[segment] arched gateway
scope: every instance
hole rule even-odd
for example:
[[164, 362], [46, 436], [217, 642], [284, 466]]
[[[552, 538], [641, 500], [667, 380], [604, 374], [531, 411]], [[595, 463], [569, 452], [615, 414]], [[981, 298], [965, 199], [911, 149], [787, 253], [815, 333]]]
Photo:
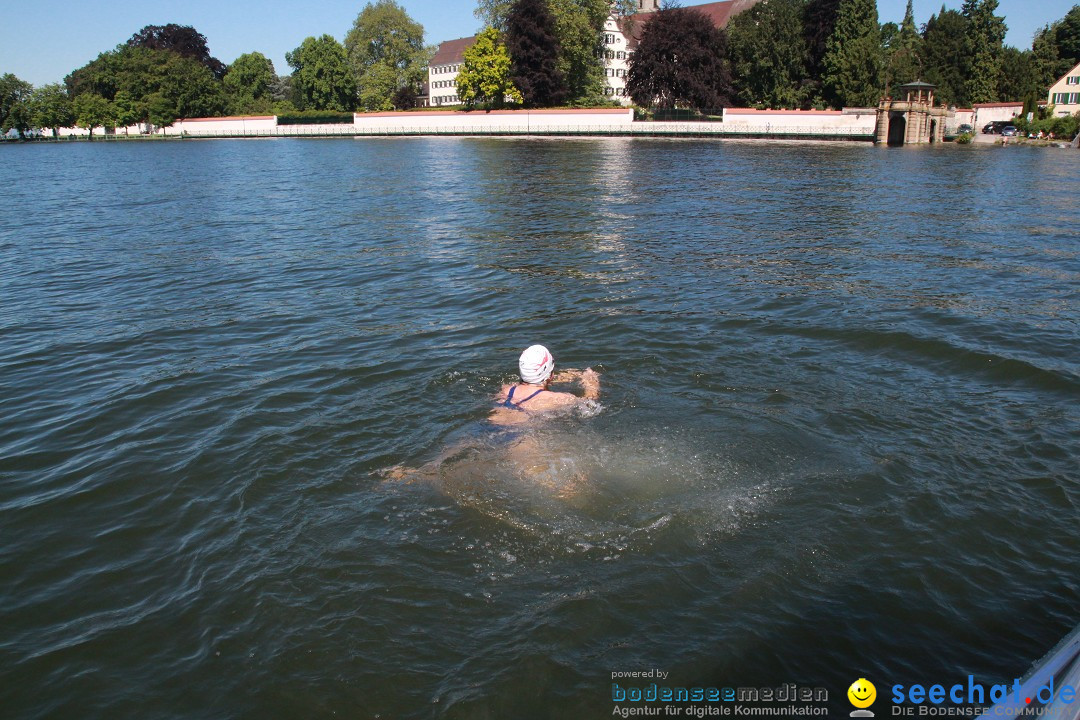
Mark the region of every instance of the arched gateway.
[[934, 107], [934, 85], [919, 81], [900, 86], [899, 90], [905, 99], [884, 98], [880, 101], [877, 111], [876, 134], [876, 142], [880, 144], [897, 145], [935, 143], [944, 140], [944, 118], [953, 116], [955, 112], [946, 108]]

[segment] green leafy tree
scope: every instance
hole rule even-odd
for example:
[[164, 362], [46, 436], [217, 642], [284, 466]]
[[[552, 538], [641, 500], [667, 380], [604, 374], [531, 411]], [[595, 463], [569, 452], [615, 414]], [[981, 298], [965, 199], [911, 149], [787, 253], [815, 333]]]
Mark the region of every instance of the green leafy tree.
[[611, 9], [603, 0], [549, 0], [560, 50], [556, 69], [566, 80], [569, 101], [573, 103], [589, 103], [603, 98], [604, 70], [601, 58], [604, 51], [603, 28]]
[[170, 50], [151, 49], [139, 46], [123, 45], [115, 50], [101, 55], [89, 64], [72, 72], [65, 80], [71, 95], [97, 94], [112, 102], [120, 91], [128, 93], [135, 103], [141, 105], [150, 94], [159, 93], [167, 96], [184, 118], [221, 115], [225, 108], [225, 99], [222, 85], [205, 65], [196, 59], [182, 56]]
[[415, 87], [422, 83], [425, 69], [433, 54], [433, 50], [424, 46], [424, 28], [409, 16], [403, 7], [393, 0], [378, 0], [373, 4], [369, 2], [359, 14], [345, 40], [348, 59], [359, 93], [360, 107], [365, 110], [387, 110], [393, 107], [395, 93], [405, 87]]
[[325, 34], [318, 38], [307, 37], [299, 47], [285, 54], [288, 64], [294, 69], [293, 76], [294, 101], [300, 110], [329, 110], [342, 112], [355, 110], [356, 106], [356, 83], [348, 63], [345, 48], [330, 35]]
[[58, 137], [59, 129], [69, 127], [74, 124], [74, 115], [70, 98], [64, 86], [54, 82], [35, 90], [32, 96], [33, 124], [39, 128], [50, 128], [54, 138]]
[[529, 107], [537, 107], [557, 105], [565, 100], [568, 91], [564, 74], [559, 71], [558, 64], [560, 46], [554, 28], [554, 18], [548, 8], [545, 0], [517, 0], [512, 7], [507, 22], [506, 43], [511, 59], [511, 77], [514, 84], [521, 92], [524, 104]]
[[475, 43], [464, 51], [463, 66], [457, 77], [458, 94], [466, 105], [472, 106], [481, 105], [497, 108], [503, 107], [507, 99], [520, 103], [522, 99], [520, 92], [514, 86], [510, 77], [511, 60], [506, 47], [499, 42], [498, 30], [490, 27], [479, 34]]
[[645, 26], [629, 70], [627, 90], [637, 105], [665, 108], [685, 107], [698, 108], [718, 108], [729, 104], [732, 91], [730, 75], [725, 58], [726, 39], [723, 31], [715, 27], [710, 18], [700, 11], [690, 8], [665, 7], [654, 14]]
[[1036, 34], [1032, 48], [1039, 65], [1039, 69], [1045, 85], [1051, 85], [1080, 62], [1080, 5], [1076, 5], [1061, 19], [1044, 27]]
[[171, 55], [164, 67], [160, 82], [154, 90], [165, 96], [176, 108], [179, 117], [208, 117], [219, 116], [225, 111], [226, 103], [222, 85], [204, 65], [193, 59]]
[[172, 125], [181, 116], [172, 100], [162, 93], [153, 93], [146, 98], [144, 102], [145, 112], [147, 121], [153, 126], [163, 129]]
[[169, 24], [164, 26], [147, 26], [132, 36], [127, 44], [133, 47], [141, 47], [154, 50], [167, 50], [184, 57], [194, 59], [209, 69], [216, 79], [221, 80], [226, 73], [226, 66], [219, 60], [210, 55], [206, 38], [192, 27]]
[[880, 97], [883, 84], [883, 54], [881, 45], [876, 0], [843, 0], [840, 5], [835, 29], [826, 44], [824, 86], [826, 98], [834, 107], [853, 106], [857, 107], [876, 106]]
[[903, 21], [897, 28], [895, 34], [883, 43], [886, 55], [885, 68], [885, 76], [886, 88], [890, 90], [899, 86], [922, 78], [923, 73], [922, 62], [922, 39], [915, 24], [912, 4], [912, 0], [908, 0]]
[[998, 0], [964, 0], [961, 12], [967, 20], [964, 48], [970, 63], [968, 70], [965, 88], [968, 100], [973, 103], [992, 102], [997, 99], [998, 83], [1001, 71], [1001, 58], [1006, 28], [1003, 18], [993, 15], [998, 5]]
[[273, 87], [277, 77], [272, 61], [258, 51], [241, 55], [229, 66], [223, 81], [229, 112], [236, 114], [264, 114], [272, 111], [273, 101]]
[[271, 95], [273, 102], [273, 112], [279, 115], [297, 112], [298, 108], [295, 101], [295, 93], [293, 85], [293, 79], [291, 75], [278, 75], [271, 86]]
[[805, 3], [801, 0], [771, 0], [767, 3], [760, 3], [732, 18], [727, 25], [728, 53], [738, 100], [748, 106], [779, 108], [807, 108], [814, 100], [815, 88], [809, 76], [810, 53], [804, 30], [804, 15]]
[[1032, 48], [1033, 60], [1042, 85], [1048, 87], [1054, 84], [1059, 77], [1069, 68], [1059, 74], [1058, 70], [1061, 66], [1058, 48], [1054, 40], [1054, 36], [1051, 30], [1052, 26], [1048, 25], [1037, 32], [1033, 40]]
[[31, 127], [33, 113], [31, 106], [33, 87], [30, 83], [21, 80], [12, 74], [8, 73], [0, 77], [0, 132], [5, 134], [15, 129], [21, 138]]
[[94, 127], [114, 127], [116, 122], [112, 103], [100, 95], [88, 93], [77, 96], [73, 101], [73, 109], [76, 126], [89, 130], [91, 140]]
[[936, 96], [942, 103], [958, 106], [968, 106], [970, 102], [966, 88], [966, 78], [969, 62], [964, 49], [967, 21], [959, 11], [945, 9], [943, 4], [940, 13], [932, 15], [924, 27], [922, 48], [923, 74], [925, 80], [937, 86]]
[[995, 94], [1001, 101], [1028, 100], [1041, 96], [1045, 99], [1047, 87], [1043, 85], [1034, 53], [1030, 50], [1022, 51], [1012, 47], [1004, 47], [1001, 56], [1001, 69]]
[[1055, 26], [1055, 40], [1060, 58], [1065, 64], [1060, 72], [1063, 74], [1080, 62], [1080, 4], [1073, 6], [1069, 12]]
[[130, 126], [146, 119], [146, 114], [144, 108], [130, 92], [126, 90], [120, 90], [116, 94], [113, 100], [113, 106], [116, 120], [119, 126], [123, 126], [126, 136]]

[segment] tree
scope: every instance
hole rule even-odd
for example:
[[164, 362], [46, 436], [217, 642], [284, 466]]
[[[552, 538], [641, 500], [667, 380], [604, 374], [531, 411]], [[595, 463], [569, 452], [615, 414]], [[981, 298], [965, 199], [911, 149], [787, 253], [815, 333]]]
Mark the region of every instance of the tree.
[[810, 53], [804, 30], [804, 0], [772, 0], [767, 3], [759, 3], [730, 20], [726, 29], [728, 54], [738, 100], [749, 106], [780, 108], [808, 108], [814, 99], [815, 89], [809, 74]]
[[521, 95], [510, 79], [510, 57], [506, 47], [498, 42], [498, 31], [494, 28], [489, 27], [479, 34], [475, 43], [464, 51], [463, 66], [457, 77], [457, 85], [458, 93], [464, 103], [472, 107], [479, 104], [497, 108], [503, 107], [508, 98], [513, 102], [522, 102]]
[[[603, 98], [604, 77], [601, 59], [604, 48], [602, 42], [604, 25], [609, 15], [622, 16], [633, 14], [637, 7], [633, 0], [548, 0], [548, 7], [554, 19], [554, 31], [560, 50], [556, 69], [566, 78], [568, 101], [574, 103], [589, 102]], [[507, 29], [507, 23], [514, 0], [479, 0], [474, 14], [489, 27], [502, 31]]]
[[317, 110], [350, 111], [356, 109], [356, 89], [355, 80], [348, 64], [345, 48], [330, 35], [324, 34], [319, 38], [307, 37], [297, 49], [285, 54], [288, 64], [294, 68], [293, 83], [295, 102], [300, 110]]
[[936, 97], [943, 103], [958, 106], [968, 106], [969, 102], [965, 82], [968, 65], [967, 57], [964, 48], [964, 38], [966, 33], [967, 21], [958, 11], [946, 9], [943, 5], [939, 14], [932, 15], [923, 30], [923, 78], [937, 86]]
[[416, 107], [419, 95], [415, 86], [411, 85], [404, 85], [396, 91], [391, 100], [394, 110], [404, 110]]
[[588, 103], [603, 98], [604, 70], [601, 58], [604, 51], [603, 27], [612, 9], [605, 0], [549, 0], [549, 7], [553, 15], [556, 35], [560, 50], [556, 69], [566, 79], [568, 100], [573, 103]]
[[146, 113], [141, 103], [127, 90], [122, 90], [117, 92], [113, 100], [113, 105], [116, 121], [118, 125], [123, 127], [126, 135], [130, 126], [146, 119]]
[[824, 59], [827, 49], [826, 45], [836, 26], [841, 0], [809, 0], [805, 3], [804, 14], [804, 35], [808, 54], [807, 69], [808, 82], [815, 104], [824, 104], [824, 91], [821, 80], [825, 73]]
[[394, 0], [377, 0], [374, 4], [369, 2], [359, 14], [345, 40], [345, 47], [356, 84], [359, 89], [360, 107], [365, 110], [391, 110], [395, 93], [403, 87], [417, 85], [423, 81], [424, 71], [433, 54], [432, 49], [424, 47], [424, 29]]
[[826, 45], [826, 53], [823, 60], [825, 71], [823, 82], [826, 99], [835, 107], [853, 106], [857, 107], [876, 106], [881, 95], [882, 85], [882, 54], [876, 0], [842, 0], [835, 28]]
[[1055, 32], [1055, 40], [1058, 50], [1059, 56], [1068, 66], [1063, 68], [1061, 74], [1063, 74], [1080, 62], [1080, 4], [1074, 6], [1056, 25]]
[[628, 74], [627, 89], [633, 100], [639, 105], [672, 108], [679, 106], [697, 108], [718, 108], [729, 104], [732, 91], [730, 75], [725, 58], [726, 39], [723, 31], [715, 27], [708, 16], [692, 8], [666, 7], [653, 14], [645, 26]]
[[[507, 21], [515, 0], [478, 0], [477, 7], [474, 11], [474, 15], [487, 27], [494, 27], [501, 32], [507, 29]], [[637, 6], [635, 0], [615, 0], [611, 2], [604, 2], [604, 11], [612, 13], [618, 16], [628, 16], [635, 13]]]
[[182, 57], [191, 58], [206, 66], [219, 81], [225, 76], [226, 66], [220, 61], [210, 55], [206, 38], [192, 27], [169, 24], [164, 26], [147, 26], [132, 36], [127, 42], [128, 46], [160, 50], [166, 50], [174, 52]]
[[76, 96], [73, 102], [73, 110], [75, 118], [75, 124], [79, 127], [89, 130], [91, 140], [94, 127], [113, 127], [115, 123], [114, 110], [111, 103], [100, 95], [89, 93]]
[[1001, 56], [1006, 29], [1003, 18], [993, 15], [998, 5], [998, 0], [964, 0], [961, 12], [967, 21], [964, 49], [970, 62], [965, 89], [969, 101], [973, 103], [991, 102], [997, 99], [997, 87], [1001, 69]]
[[15, 128], [21, 139], [30, 128], [32, 120], [31, 99], [34, 87], [29, 83], [21, 80], [11, 73], [0, 76], [0, 133], [6, 134]]
[[568, 91], [564, 75], [558, 70], [559, 43], [554, 31], [554, 18], [548, 9], [545, 0], [517, 0], [512, 7], [507, 22], [506, 43], [511, 59], [511, 78], [514, 84], [521, 92], [524, 105], [530, 107], [558, 105], [565, 100]]
[[891, 38], [883, 42], [886, 54], [885, 67], [885, 84], [887, 90], [922, 78], [922, 39], [916, 27], [913, 13], [912, 0], [908, 0], [904, 20]]
[[159, 93], [168, 99], [178, 113], [177, 117], [205, 117], [218, 116], [224, 112], [226, 105], [223, 89], [221, 84], [204, 65], [193, 59], [179, 56], [170, 53], [161, 67], [157, 82], [147, 87], [148, 91], [143, 97]]
[[236, 114], [268, 113], [272, 111], [272, 90], [277, 77], [272, 61], [257, 51], [241, 55], [228, 67], [223, 83], [230, 112]]
[[142, 105], [147, 97], [155, 93], [167, 96], [183, 117], [217, 116], [226, 108], [222, 85], [207, 67], [194, 58], [184, 57], [172, 51], [126, 45], [122, 45], [115, 50], [101, 55], [89, 64], [72, 72], [65, 80], [72, 98], [84, 94], [97, 94], [112, 102], [120, 92], [127, 92], [134, 105]]
[[1049, 86], [1080, 62], [1080, 5], [1074, 5], [1072, 9], [1061, 19], [1043, 28], [1036, 34], [1032, 49], [1036, 56], [1045, 85]]
[[996, 97], [1003, 101], [1023, 100], [1027, 101], [1034, 97], [1041, 97], [1045, 99], [1047, 87], [1042, 83], [1034, 53], [1030, 50], [1022, 51], [1012, 47], [1004, 47], [1001, 56], [1001, 70], [995, 91]]
[[181, 116], [171, 99], [161, 93], [154, 93], [147, 97], [144, 104], [146, 117], [149, 124], [163, 129], [172, 125], [177, 118]]
[[39, 128], [50, 128], [54, 138], [58, 137], [59, 128], [72, 126], [74, 122], [74, 115], [71, 101], [66, 90], [62, 85], [56, 83], [46, 85], [34, 91], [31, 100], [33, 111], [33, 125]]

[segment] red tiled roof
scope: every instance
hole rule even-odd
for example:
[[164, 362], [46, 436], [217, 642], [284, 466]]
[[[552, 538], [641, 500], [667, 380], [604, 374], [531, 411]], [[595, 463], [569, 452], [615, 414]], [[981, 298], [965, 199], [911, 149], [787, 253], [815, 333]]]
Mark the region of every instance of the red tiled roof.
[[[708, 17], [717, 28], [724, 28], [732, 17], [749, 9], [761, 0], [726, 0], [721, 2], [716, 2], [694, 5], [683, 6], [684, 9], [700, 11]], [[655, 12], [650, 12], [634, 14], [628, 18], [620, 19], [620, 29], [628, 39], [628, 48], [632, 50], [636, 48], [644, 27]], [[633, 28], [632, 32], [627, 31], [628, 25]]]
[[430, 67], [458, 63], [462, 62], [464, 58], [463, 55], [465, 50], [476, 42], [476, 36], [451, 40], [441, 43], [435, 55], [429, 64]]

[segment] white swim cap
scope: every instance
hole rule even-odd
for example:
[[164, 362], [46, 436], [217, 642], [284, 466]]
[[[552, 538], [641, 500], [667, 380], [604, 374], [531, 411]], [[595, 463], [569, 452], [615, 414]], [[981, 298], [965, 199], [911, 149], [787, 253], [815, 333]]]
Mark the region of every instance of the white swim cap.
[[524, 382], [532, 384], [541, 384], [549, 378], [553, 370], [554, 360], [547, 348], [541, 345], [533, 345], [526, 349], [519, 358], [519, 364], [520, 376]]

